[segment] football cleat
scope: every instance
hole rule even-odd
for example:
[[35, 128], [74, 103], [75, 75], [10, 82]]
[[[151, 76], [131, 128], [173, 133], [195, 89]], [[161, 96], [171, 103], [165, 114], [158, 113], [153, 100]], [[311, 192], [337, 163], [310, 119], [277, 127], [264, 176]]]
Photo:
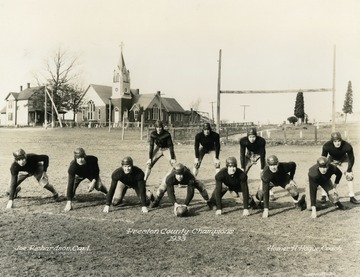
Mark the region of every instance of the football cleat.
[[160, 201], [156, 199], [155, 200], [151, 202], [149, 207], [151, 208], [155, 208], [159, 206]]
[[338, 207], [339, 210], [345, 210], [348, 208], [341, 203], [342, 202], [338, 202], [334, 204]]
[[207, 207], [208, 206], [210, 210], [213, 210], [214, 207], [214, 203], [210, 200], [209, 200], [205, 203], [207, 203]]
[[322, 203], [320, 204], [325, 204], [327, 202], [326, 197], [324, 194], [321, 198], [320, 202]]
[[350, 197], [350, 203], [355, 204], [360, 204], [360, 201], [358, 200], [354, 197]]

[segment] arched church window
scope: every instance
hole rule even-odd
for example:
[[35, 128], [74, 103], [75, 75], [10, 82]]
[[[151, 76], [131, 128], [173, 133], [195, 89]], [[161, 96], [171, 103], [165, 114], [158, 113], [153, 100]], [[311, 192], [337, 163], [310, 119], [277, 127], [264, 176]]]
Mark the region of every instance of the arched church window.
[[95, 118], [95, 104], [91, 99], [88, 103], [88, 120], [94, 120]]

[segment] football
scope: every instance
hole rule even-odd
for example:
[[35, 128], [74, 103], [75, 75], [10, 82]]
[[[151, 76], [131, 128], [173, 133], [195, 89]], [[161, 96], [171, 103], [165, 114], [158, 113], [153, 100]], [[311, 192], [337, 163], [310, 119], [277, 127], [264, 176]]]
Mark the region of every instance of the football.
[[188, 210], [187, 206], [185, 205], [181, 205], [177, 207], [176, 210], [176, 216], [179, 217], [183, 217], [187, 216], [189, 211]]

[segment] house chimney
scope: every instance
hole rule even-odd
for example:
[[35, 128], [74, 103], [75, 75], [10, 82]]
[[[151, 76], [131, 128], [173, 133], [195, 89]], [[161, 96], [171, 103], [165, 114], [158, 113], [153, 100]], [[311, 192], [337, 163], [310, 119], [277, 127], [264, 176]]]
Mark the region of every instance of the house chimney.
[[20, 89], [20, 93], [23, 89], [23, 86], [21, 84]]
[[30, 83], [27, 83], [27, 88], [30, 88]]

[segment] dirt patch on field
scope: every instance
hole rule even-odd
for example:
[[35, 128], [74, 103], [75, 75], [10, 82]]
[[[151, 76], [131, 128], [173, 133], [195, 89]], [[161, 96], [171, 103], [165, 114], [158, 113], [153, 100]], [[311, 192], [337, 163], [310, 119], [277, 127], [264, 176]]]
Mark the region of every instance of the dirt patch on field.
[[[262, 219], [260, 210], [251, 210], [250, 217], [242, 218], [242, 204], [228, 195], [224, 196], [224, 215], [215, 217], [215, 211], [209, 211], [197, 191], [191, 206], [191, 215], [185, 218], [176, 218], [172, 213], [172, 208], [166, 195], [160, 208], [150, 210], [149, 214], [141, 214], [138, 201], [133, 191], [128, 192], [125, 203], [112, 209], [109, 214], [101, 213], [105, 203], [105, 196], [97, 192], [87, 193], [85, 184], [80, 187], [74, 205], [75, 209], [68, 213], [64, 213], [65, 202], [54, 202], [48, 193], [31, 180], [26, 180], [22, 186], [21, 197], [15, 200], [15, 209], [5, 210], [7, 199], [4, 195], [0, 199], [0, 230], [1, 238], [0, 267], [2, 276], [360, 276], [359, 259], [360, 242], [359, 219], [360, 208], [348, 202], [346, 183], [343, 179], [338, 188], [342, 200], [350, 210], [338, 211], [330, 204], [320, 206], [317, 220], [311, 219], [309, 210], [301, 212], [293, 207], [290, 196], [283, 190], [274, 190], [278, 200], [271, 202], [270, 218]], [[50, 158], [48, 174], [52, 184], [61, 192], [66, 191], [67, 169], [73, 155], [72, 150], [81, 145], [90, 154], [98, 156], [103, 182], [109, 187], [111, 172], [119, 166], [122, 157], [130, 155], [139, 167], [144, 168], [147, 158], [147, 142], [138, 140], [122, 141], [120, 131], [73, 129], [35, 130], [31, 131], [25, 130], [1, 131], [0, 164], [2, 191], [6, 191], [13, 150], [21, 146], [28, 152], [49, 154]], [[307, 171], [321, 153], [321, 145], [304, 146], [282, 145], [267, 147], [268, 155], [275, 154], [283, 161], [294, 161], [298, 164], [295, 179], [302, 193], [307, 185]], [[204, 182], [209, 193], [214, 190], [214, 169], [210, 158], [205, 158], [198, 177]], [[153, 170], [148, 182], [149, 189], [154, 191], [169, 168], [166, 160], [160, 160]], [[176, 144], [175, 149], [178, 160], [191, 168], [193, 160], [193, 144]], [[223, 166], [227, 156], [239, 157], [239, 146], [235, 144], [222, 145], [220, 157]], [[256, 171], [250, 171], [249, 178], [250, 193], [255, 193], [260, 180]], [[358, 162], [354, 167], [355, 190], [359, 199], [360, 185], [360, 167]], [[176, 195], [181, 199], [185, 194], [185, 188], [176, 188]], [[360, 146], [353, 141], [356, 157]]]

